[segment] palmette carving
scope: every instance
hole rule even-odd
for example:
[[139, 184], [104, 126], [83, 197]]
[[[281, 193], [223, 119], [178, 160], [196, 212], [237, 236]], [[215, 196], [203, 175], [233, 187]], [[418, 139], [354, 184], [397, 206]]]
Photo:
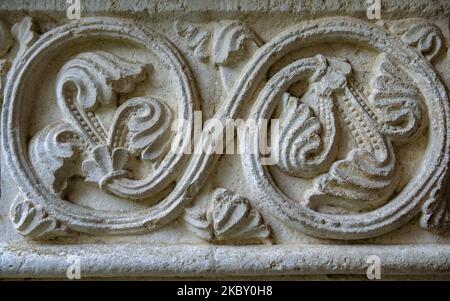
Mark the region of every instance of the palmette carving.
[[265, 224], [259, 212], [252, 208], [248, 199], [222, 188], [214, 192], [213, 201], [209, 211], [200, 211], [196, 208], [187, 210], [184, 217], [188, 227], [194, 234], [205, 240], [217, 243], [239, 243], [243, 244], [256, 243], [270, 243], [271, 235], [271, 228]]
[[343, 96], [343, 101], [340, 106], [345, 121], [355, 138], [359, 148], [350, 152], [346, 159], [334, 163], [327, 175], [321, 176], [315, 180], [315, 189], [306, 192], [307, 206], [329, 204], [356, 210], [373, 207], [384, 203], [393, 193], [400, 178], [394, 153], [391, 144], [381, 135], [387, 135], [394, 141], [403, 141], [415, 134], [423, 124], [422, 119], [423, 113], [421, 97], [417, 89], [411, 85], [403, 72], [390, 61], [383, 52], [376, 61], [375, 73], [371, 82], [372, 93], [367, 100], [354, 81], [350, 80]]
[[[313, 176], [321, 173], [334, 158], [337, 150], [335, 141], [336, 133], [336, 128], [334, 124], [330, 129], [332, 133], [324, 133], [324, 141], [319, 137], [323, 129], [321, 123], [308, 104], [300, 103], [298, 98], [285, 94], [284, 99], [283, 111], [280, 116], [282, 133], [280, 135], [279, 149], [280, 149], [278, 166], [286, 173], [293, 176], [304, 177]], [[327, 123], [331, 120], [326, 120]]]
[[110, 152], [108, 146], [104, 145], [99, 145], [91, 152], [91, 157], [84, 161], [82, 165], [82, 169], [86, 177], [86, 180], [98, 184], [101, 190], [103, 190], [104, 186], [114, 179], [119, 179], [127, 176], [127, 172], [125, 167], [129, 159], [129, 153], [127, 149], [119, 147], [114, 149]]
[[[314, 179], [314, 187], [305, 192], [305, 205], [312, 208], [317, 208], [323, 205], [332, 205], [349, 209], [358, 210], [373, 208], [387, 200], [392, 194], [398, 182], [398, 173], [396, 169], [395, 156], [389, 142], [385, 139], [380, 131], [374, 114], [368, 106], [368, 101], [360, 91], [358, 85], [351, 77], [351, 67], [348, 63], [334, 59], [328, 59], [317, 55], [314, 59], [318, 67], [312, 77], [309, 90], [304, 94], [301, 100], [305, 103], [297, 106], [304, 111], [304, 116], [294, 109], [287, 107], [288, 112], [296, 117], [281, 114], [280, 118], [283, 125], [285, 118], [294, 123], [289, 127], [282, 125], [280, 149], [280, 166], [282, 170], [291, 175], [302, 177], [317, 175], [324, 172], [329, 168], [329, 172]], [[340, 160], [330, 165], [335, 159], [338, 142], [335, 137], [337, 133], [336, 127], [334, 105], [353, 135], [358, 148], [352, 150], [344, 160]], [[283, 69], [275, 78], [274, 82], [269, 81], [269, 86], [282, 79], [287, 74], [294, 72], [295, 65], [290, 69]], [[315, 111], [321, 118], [322, 122], [318, 123], [309, 105], [314, 106]], [[296, 160], [295, 164], [285, 164], [290, 160]], [[402, 111], [404, 107], [400, 105], [396, 109]], [[397, 114], [391, 110], [391, 116]], [[318, 153], [319, 148], [324, 151]]]
[[[388, 37], [377, 28], [354, 23], [350, 20], [328, 19], [288, 30], [262, 47], [244, 68], [239, 82], [248, 91], [255, 88], [257, 100], [248, 116], [262, 120], [272, 117], [277, 106], [284, 101], [284, 110], [280, 116], [281, 125], [278, 167], [286, 174], [298, 177], [318, 176], [312, 180], [313, 186], [298, 200], [294, 200], [285, 195], [271, 175], [271, 170], [263, 166], [261, 154], [243, 156], [243, 169], [260, 205], [294, 227], [320, 237], [350, 239], [378, 235], [405, 221], [401, 212], [420, 206], [423, 194], [431, 191], [422, 187], [424, 178], [430, 179], [433, 188], [441, 185], [435, 175], [440, 169], [420, 168], [420, 175], [415, 175], [412, 181], [417, 184], [397, 190], [401, 175], [394, 148], [401, 143], [412, 142], [417, 133], [419, 137], [427, 122], [425, 106], [430, 107], [430, 102], [440, 98], [440, 105], [447, 110], [446, 97], [438, 94], [430, 98], [426, 86], [438, 84], [433, 72], [413, 50]], [[322, 69], [317, 56], [298, 59], [289, 58], [285, 66], [270, 74], [259, 91], [253, 84], [254, 79], [274, 65], [284, 55], [292, 53], [301, 48], [301, 40], [307, 43], [326, 41], [328, 33], [335, 40], [358, 41], [362, 40], [379, 51], [375, 66], [366, 86], [359, 83], [350, 63], [334, 58], [326, 58], [329, 66], [321, 75], [324, 79], [318, 86], [315, 82], [317, 76], [314, 71]], [[340, 120], [340, 127], [344, 126], [352, 136], [352, 146], [344, 158], [333, 163], [334, 158], [321, 166], [321, 171], [312, 170], [312, 174], [302, 172], [303, 165], [322, 151], [330, 138], [325, 132], [325, 122], [316, 120], [326, 111], [317, 105], [320, 96], [328, 96], [330, 116]], [[448, 149], [445, 145], [446, 150], [439, 155], [425, 156], [424, 162], [439, 162], [440, 168], [448, 163]], [[291, 87], [301, 81], [304, 90], [297, 98], [289, 95]], [[245, 143], [247, 151], [260, 143], [259, 137], [253, 137]], [[413, 67], [404, 60], [406, 52], [414, 62]], [[439, 134], [434, 127], [429, 134], [434, 137]], [[430, 72], [419, 80], [414, 76]], [[399, 47], [393, 51], [383, 45]], [[442, 220], [443, 215], [437, 214], [434, 218]], [[321, 212], [326, 215], [313, 213], [310, 209]], [[286, 106], [286, 99], [290, 100], [291, 105]], [[377, 43], [371, 42], [375, 35]], [[333, 208], [322, 208], [325, 204]], [[416, 65], [420, 60], [421, 68]], [[436, 118], [432, 126], [436, 126]], [[340, 144], [340, 138], [335, 143]]]
[[311, 88], [303, 95], [302, 100], [291, 96], [287, 93], [283, 95], [282, 104], [282, 111], [280, 115], [281, 127], [281, 131], [279, 139], [279, 161], [278, 166], [286, 173], [293, 176], [302, 177], [308, 177], [315, 176], [324, 172], [335, 158], [337, 150], [337, 130], [334, 111], [334, 106], [331, 94], [331, 91], [324, 93], [324, 84], [320, 81], [328, 81], [326, 74], [329, 66], [328, 60], [322, 56], [316, 57], [318, 67], [311, 79], [313, 83]]
[[420, 93], [410, 82], [404, 74], [402, 70], [393, 64], [385, 54], [381, 54], [377, 59], [375, 66], [375, 73], [370, 82], [371, 89], [371, 93], [368, 99], [374, 110], [381, 132], [395, 139], [402, 139], [410, 137], [420, 128], [423, 123], [423, 111]]

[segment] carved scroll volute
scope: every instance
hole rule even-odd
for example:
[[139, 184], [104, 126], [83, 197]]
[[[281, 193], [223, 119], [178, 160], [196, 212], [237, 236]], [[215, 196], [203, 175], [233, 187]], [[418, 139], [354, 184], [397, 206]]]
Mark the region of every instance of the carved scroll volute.
[[[5, 90], [5, 106], [9, 109], [2, 111], [2, 142], [12, 174], [24, 196], [36, 207], [42, 208], [42, 219], [51, 218], [63, 222], [71, 230], [90, 233], [134, 233], [147, 231], [176, 218], [180, 207], [190, 200], [201, 185], [184, 180], [177, 181], [189, 157], [182, 152], [171, 152], [170, 147], [173, 137], [171, 126], [174, 117], [186, 121], [181, 128], [181, 138], [177, 140], [182, 148], [189, 143], [193, 128], [193, 113], [198, 103], [198, 96], [192, 75], [175, 46], [162, 36], [131, 21], [97, 17], [70, 22], [42, 35], [32, 46], [34, 35], [29, 35], [30, 24], [25, 23], [17, 27], [17, 34], [24, 39], [24, 51], [20, 51], [11, 71]], [[53, 97], [43, 100], [50, 103], [49, 108], [59, 110], [61, 119], [39, 128], [30, 138], [22, 120], [29, 117], [24, 105], [36, 105], [37, 101], [30, 93], [22, 93], [34, 77], [29, 75], [50, 63], [59, 68], [56, 74], [48, 74], [55, 77], [55, 94], [57, 107], [52, 106]], [[147, 80], [151, 81], [151, 65], [127, 53], [116, 55], [116, 49], [107, 50], [108, 44], [101, 50], [92, 46], [104, 37], [123, 46], [129, 43], [137, 54], [151, 53], [153, 64], [161, 74], [170, 76], [171, 81], [165, 81], [162, 89], [170, 89], [172, 99], [164, 99], [158, 91], [145, 91], [145, 96], [137, 87]], [[83, 206], [69, 200], [79, 186], [91, 185], [87, 190], [106, 202], [112, 199], [106, 193], [125, 199], [143, 200], [145, 209], [133, 210], [99, 210], [89, 205]], [[25, 205], [15, 206], [19, 211], [11, 216], [12, 222], [22, 229], [26, 223], [20, 222], [20, 212], [28, 212]], [[78, 42], [84, 49], [67, 58], [61, 55]], [[201, 174], [205, 168], [195, 161], [188, 172]], [[45, 117], [33, 116], [42, 125]]]
[[[381, 27], [349, 18], [334, 18], [307, 22], [288, 29], [262, 46], [242, 70], [239, 85], [245, 92], [231, 93], [229, 99], [240, 104], [257, 98], [247, 116], [261, 120], [279, 117], [280, 130], [277, 168], [291, 177], [312, 178], [312, 187], [293, 195], [291, 190], [285, 192], [280, 182], [283, 176], [272, 168], [266, 168], [262, 154], [242, 155], [243, 171], [260, 205], [293, 227], [320, 237], [347, 239], [366, 238], [384, 233], [407, 221], [405, 212], [417, 212], [427, 194], [434, 191], [425, 208], [423, 223], [435, 228], [448, 224], [447, 215], [435, 212], [446, 213], [446, 203], [435, 201], [442, 190], [431, 190], [441, 185], [437, 178], [448, 161], [449, 148], [446, 139], [447, 128], [445, 115], [449, 108], [442, 86], [427, 59], [437, 58], [440, 41], [438, 31], [427, 27], [425, 37], [415, 35], [422, 30], [418, 27], [402, 33], [402, 38], [387, 34]], [[321, 77], [311, 81], [313, 70], [321, 70], [316, 57], [303, 57], [317, 43], [326, 42], [328, 37], [354, 45], [363, 41], [378, 52], [372, 73], [361, 75], [359, 70], [352, 71], [352, 56], [347, 63], [337, 58], [327, 57], [328, 66]], [[427, 114], [436, 115], [427, 134], [443, 143], [427, 149], [424, 154], [425, 165], [419, 165], [410, 185], [399, 187], [404, 157], [397, 161], [395, 149], [405, 143], [414, 143], [414, 138], [421, 136], [428, 122]], [[326, 129], [326, 120], [333, 126], [333, 119], [340, 122], [338, 129], [345, 128], [345, 137], [352, 136], [341, 148], [339, 132]], [[259, 145], [259, 137], [253, 137], [244, 143], [250, 154], [254, 145]], [[333, 147], [339, 147], [339, 160], [335, 160]], [[234, 111], [239, 109], [237, 104], [228, 105]], [[309, 179], [300, 180], [302, 187]], [[327, 106], [319, 106], [321, 99]], [[253, 84], [258, 77], [258, 85]]]
[[382, 22], [388, 30], [399, 36], [401, 40], [418, 51], [431, 62], [438, 56], [442, 49], [444, 44], [444, 37], [439, 27], [425, 19], [417, 18], [412, 18], [403, 20]]

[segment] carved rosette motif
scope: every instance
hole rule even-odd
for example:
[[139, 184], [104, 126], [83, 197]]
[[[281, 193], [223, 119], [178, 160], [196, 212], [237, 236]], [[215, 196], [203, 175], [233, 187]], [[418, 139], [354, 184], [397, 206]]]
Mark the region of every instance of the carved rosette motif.
[[[173, 151], [170, 146], [175, 137], [170, 125], [176, 118], [189, 121], [182, 126], [181, 147], [191, 143], [194, 110], [200, 109], [194, 78], [176, 47], [160, 34], [123, 20], [111, 18], [85, 19], [59, 27], [38, 37], [29, 18], [14, 26], [13, 33], [22, 42], [9, 72], [4, 95], [5, 102], [2, 119], [2, 143], [6, 160], [21, 191], [11, 207], [10, 218], [17, 230], [33, 239], [45, 238], [66, 233], [70, 230], [91, 233], [127, 234], [152, 230], [182, 216], [187, 228], [204, 240], [214, 243], [262, 243], [271, 241], [272, 233], [262, 214], [272, 215], [293, 228], [318, 237], [338, 239], [361, 239], [384, 234], [406, 223], [422, 210], [421, 227], [438, 231], [447, 230], [450, 215], [446, 193], [450, 147], [448, 136], [450, 126], [447, 92], [429, 62], [440, 54], [443, 37], [438, 28], [424, 21], [410, 20], [374, 25], [351, 18], [340, 17], [319, 19], [293, 26], [265, 43], [246, 23], [231, 20], [219, 22], [212, 33], [198, 24], [176, 22], [174, 29], [178, 36], [188, 41], [188, 47], [201, 63], [217, 65], [226, 94], [221, 107], [214, 116], [222, 121], [232, 118], [256, 118], [259, 127], [265, 119], [279, 118], [280, 131], [271, 150], [279, 160], [270, 168], [262, 163], [263, 155], [252, 152], [252, 147], [260, 144], [260, 136], [256, 135], [243, 142], [242, 168], [252, 195], [251, 199], [225, 189], [216, 189], [207, 208], [198, 208], [194, 199], [220, 156], [209, 152], [191, 155]], [[81, 51], [68, 57], [59, 68], [55, 80], [55, 99], [61, 118], [48, 124], [27, 140], [27, 130], [21, 123], [32, 100], [24, 91], [37, 67], [51, 60], [54, 53], [62, 52], [78, 41], [101, 38], [137, 46], [155, 56], [169, 71], [176, 90], [174, 100], [150, 94], [132, 95], [158, 71], [157, 65], [103, 50]], [[365, 81], [361, 81], [351, 60], [318, 53], [283, 61], [285, 57], [301, 50], [331, 40], [366, 47], [377, 54]], [[72, 182], [76, 177], [99, 191], [130, 202], [141, 202], [146, 209], [122, 211], [100, 210], [74, 204], [65, 198]], [[397, 149], [412, 143], [417, 135], [427, 135], [430, 142], [414, 175], [400, 188], [402, 173]], [[291, 179], [309, 181], [309, 187], [294, 199], [286, 194], [272, 175], [273, 167]], [[4, 25], [0, 24], [0, 39], [11, 41]], [[250, 104], [250, 111], [246, 117], [241, 111], [245, 104]], [[202, 135], [204, 140], [217, 139], [205, 131]], [[302, 88], [301, 94], [292, 92], [298, 83]], [[343, 143], [344, 132], [349, 134], [350, 143]], [[331, 213], [322, 208], [335, 208]], [[8, 51], [9, 43], [0, 53]], [[104, 111], [110, 112], [105, 121]]]

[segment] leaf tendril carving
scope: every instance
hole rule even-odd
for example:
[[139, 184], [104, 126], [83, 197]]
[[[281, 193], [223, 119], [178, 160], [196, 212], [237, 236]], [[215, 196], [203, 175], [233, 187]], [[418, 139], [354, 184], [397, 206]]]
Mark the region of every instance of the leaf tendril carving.
[[[141, 161], [159, 162], [167, 152], [171, 137], [170, 125], [172, 118], [171, 108], [154, 97], [138, 97], [127, 100], [116, 109], [113, 117], [112, 124], [108, 130], [95, 110], [101, 105], [113, 109], [117, 107], [118, 93], [131, 93], [137, 84], [145, 79], [150, 68], [149, 64], [133, 63], [109, 53], [101, 51], [91, 53], [82, 53], [75, 56], [62, 67], [58, 75], [56, 92], [59, 105], [64, 114], [69, 117], [70, 124], [60, 123], [49, 126], [36, 135], [31, 144], [31, 154], [37, 157], [47, 158], [42, 162], [36, 160], [33, 164], [43, 180], [56, 193], [62, 192], [67, 185], [67, 179], [75, 175], [84, 177], [87, 182], [97, 184], [101, 190], [131, 198], [141, 198], [139, 189], [146, 186], [152, 179], [134, 179], [127, 168], [131, 157], [140, 157]], [[68, 141], [59, 138], [68, 136]], [[51, 173], [46, 172], [49, 165]]]
[[[312, 76], [307, 90], [300, 99], [284, 94], [284, 109], [281, 114], [280, 159], [278, 166], [282, 171], [290, 175], [299, 177], [318, 176], [313, 181], [313, 187], [305, 192], [304, 204], [316, 210], [325, 204], [357, 211], [371, 209], [383, 204], [394, 192], [400, 179], [391, 140], [406, 140], [418, 131], [422, 123], [423, 112], [420, 95], [416, 88], [410, 85], [401, 71], [389, 60], [385, 54], [381, 54], [377, 61], [377, 65], [371, 85], [372, 93], [367, 98], [351, 74], [352, 69], [349, 63], [332, 58], [326, 59], [327, 64], [320, 76]], [[346, 158], [333, 163], [337, 148], [335, 116], [338, 112], [355, 140], [356, 147], [348, 153]], [[280, 78], [291, 69], [287, 67], [280, 72]], [[321, 60], [321, 56], [316, 56], [316, 65]], [[291, 63], [293, 68], [298, 63]]]
[[390, 31], [400, 36], [403, 42], [410, 46], [415, 48], [430, 61], [432, 61], [436, 58], [443, 48], [444, 40], [443, 34], [438, 26], [424, 19], [416, 18], [412, 18], [403, 20], [388, 22], [387, 26]]

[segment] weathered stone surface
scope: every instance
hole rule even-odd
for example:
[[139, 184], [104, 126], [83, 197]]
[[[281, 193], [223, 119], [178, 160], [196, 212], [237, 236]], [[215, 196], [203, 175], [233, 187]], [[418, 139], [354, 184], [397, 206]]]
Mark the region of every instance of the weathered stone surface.
[[[51, 1], [1, 1], [0, 6], [0, 87], [2, 94], [1, 131], [0, 278], [66, 277], [73, 256], [79, 259], [81, 277], [285, 277], [319, 277], [332, 274], [365, 275], [374, 257], [379, 259], [382, 277], [450, 277], [450, 208], [448, 200], [450, 147], [449, 65], [450, 7], [446, 1], [382, 1], [379, 19], [370, 19], [366, 1], [295, 2], [235, 1], [221, 3], [214, 1], [138, 1], [81, 1], [81, 19], [69, 20], [68, 3]], [[242, 131], [237, 121], [250, 127]]]

